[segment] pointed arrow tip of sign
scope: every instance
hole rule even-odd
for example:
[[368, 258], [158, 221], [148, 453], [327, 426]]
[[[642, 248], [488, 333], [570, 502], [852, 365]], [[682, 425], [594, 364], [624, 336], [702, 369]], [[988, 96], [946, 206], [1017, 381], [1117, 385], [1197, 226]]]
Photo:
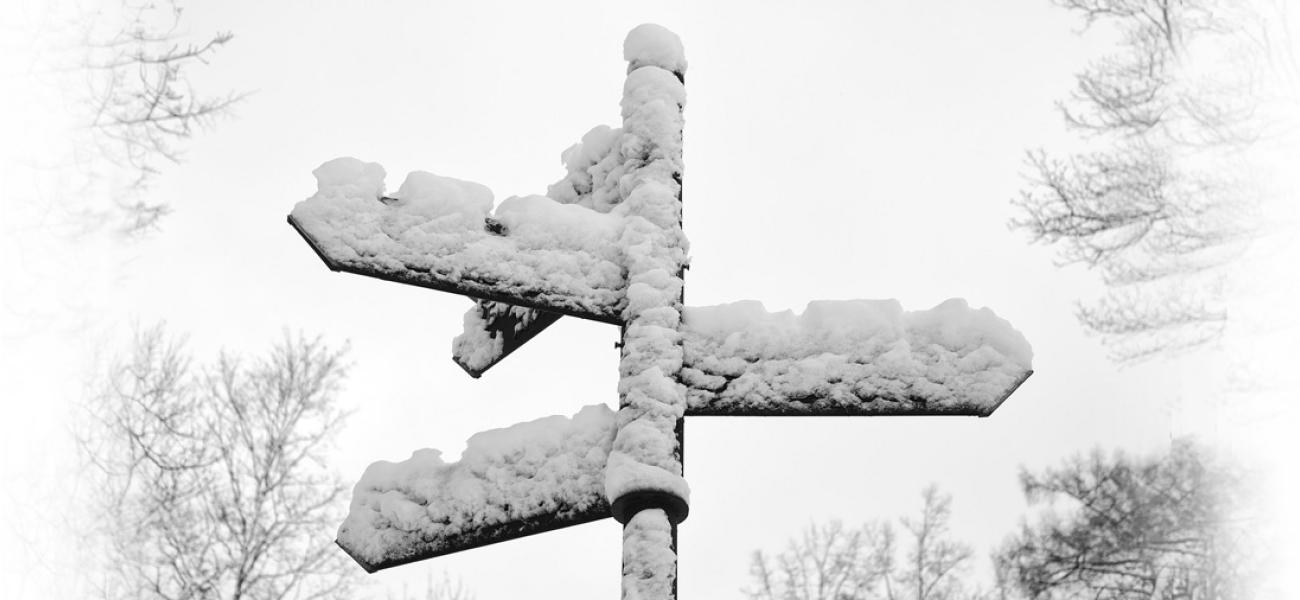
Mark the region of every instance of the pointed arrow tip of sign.
[[361, 558], [349, 550], [343, 543], [337, 539], [333, 542], [341, 549], [361, 567], [369, 574], [373, 574], [380, 569], [378, 567]]
[[287, 218], [287, 222], [295, 229], [318, 257], [331, 271], [336, 272], [340, 271], [338, 263], [330, 258], [319, 245], [303, 228], [291, 214]]
[[457, 357], [453, 356], [452, 358], [454, 363], [458, 366], [474, 379], [479, 379], [485, 371], [483, 370], [475, 369], [468, 366]]
[[998, 400], [990, 405], [986, 412], [979, 415], [980, 418], [985, 418], [991, 416], [1011, 395], [1015, 393], [1018, 389], [1034, 372], [1031, 368], [1025, 372], [1023, 376], [1018, 379]]

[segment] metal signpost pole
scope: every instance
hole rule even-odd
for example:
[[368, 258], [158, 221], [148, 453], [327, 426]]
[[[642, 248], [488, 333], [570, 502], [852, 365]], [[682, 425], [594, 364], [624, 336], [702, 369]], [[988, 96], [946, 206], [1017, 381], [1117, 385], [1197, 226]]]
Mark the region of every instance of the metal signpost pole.
[[680, 61], [680, 52], [657, 52], [633, 46], [631, 35], [624, 51], [629, 63], [623, 106], [623, 134], [641, 144], [630, 156], [637, 163], [627, 198], [629, 221], [621, 241], [627, 274], [628, 299], [621, 342], [618, 429], [607, 470], [607, 488], [614, 517], [624, 524], [623, 573], [624, 598], [675, 598], [677, 564], [675, 530], [688, 512], [688, 490], [683, 476], [680, 437], [686, 404], [685, 389], [677, 380], [683, 358], [680, 332], [686, 255], [681, 206], [684, 61]]

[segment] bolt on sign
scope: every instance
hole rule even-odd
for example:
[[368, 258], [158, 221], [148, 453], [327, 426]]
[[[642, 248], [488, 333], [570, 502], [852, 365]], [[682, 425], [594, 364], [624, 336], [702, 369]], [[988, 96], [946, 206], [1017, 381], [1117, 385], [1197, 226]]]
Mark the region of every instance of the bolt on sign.
[[955, 298], [926, 311], [906, 311], [894, 300], [814, 301], [800, 314], [770, 313], [754, 300], [701, 308], [682, 305], [688, 245], [682, 229], [684, 52], [677, 35], [648, 23], [632, 30], [623, 44], [628, 70], [623, 91], [621, 128], [598, 126], [562, 154], [567, 173], [542, 196], [512, 197], [493, 208], [492, 193], [483, 185], [424, 172], [412, 172], [392, 195], [385, 194], [383, 167], [351, 158], [332, 159], [315, 171], [319, 190], [292, 210], [289, 221], [330, 269], [465, 295], [475, 301], [453, 346], [454, 361], [476, 378], [564, 315], [620, 326], [619, 409], [587, 405], [570, 418], [555, 416], [474, 435], [459, 461], [445, 463], [436, 450], [419, 450], [404, 462], [371, 464], [356, 486], [349, 514], [339, 531], [338, 542], [367, 572], [609, 517], [623, 524], [623, 597], [644, 599], [675, 598], [677, 525], [688, 516], [689, 490], [681, 468], [685, 416], [989, 415], [1032, 373], [1030, 344], [1007, 321]]

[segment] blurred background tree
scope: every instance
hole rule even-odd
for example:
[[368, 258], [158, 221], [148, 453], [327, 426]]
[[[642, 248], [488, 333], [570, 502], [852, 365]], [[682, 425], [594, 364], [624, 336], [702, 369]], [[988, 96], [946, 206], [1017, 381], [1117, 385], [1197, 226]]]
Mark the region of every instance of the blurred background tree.
[[198, 130], [227, 115], [244, 94], [232, 92], [217, 96], [203, 96], [194, 89], [188, 74], [208, 62], [219, 49], [234, 37], [230, 32], [219, 32], [199, 42], [188, 41], [180, 28], [184, 9], [175, 2], [140, 2], [124, 0], [114, 13], [100, 8], [95, 17], [84, 21], [83, 55], [77, 69], [84, 78], [84, 93], [78, 100], [88, 121], [84, 124], [94, 141], [93, 151], [127, 174], [124, 184], [112, 194], [113, 206], [98, 208], [101, 217], [128, 234], [153, 228], [170, 207], [159, 200], [148, 200], [144, 194], [165, 163], [178, 163], [183, 155], [183, 144]]
[[1108, 456], [1099, 451], [1040, 473], [1022, 473], [1021, 485], [1032, 506], [1047, 507], [1008, 541], [995, 558], [999, 567], [1026, 597], [1037, 599], [1089, 598], [1101, 600], [1243, 599], [1256, 597], [1261, 577], [1270, 566], [1262, 554], [1259, 530], [1264, 523], [1248, 502], [1250, 489], [1240, 467], [1217, 460], [1208, 449], [1189, 440], [1176, 441], [1165, 455], [1140, 458], [1117, 452]]
[[810, 524], [800, 538], [789, 540], [786, 550], [774, 556], [756, 550], [751, 559], [751, 585], [744, 592], [754, 600], [855, 600], [873, 598], [889, 600], [956, 600], [967, 597], [962, 580], [972, 557], [971, 546], [951, 539], [948, 525], [951, 515], [951, 497], [930, 486], [921, 493], [923, 502], [919, 517], [899, 519], [907, 546], [900, 561], [895, 531], [888, 521], [870, 523], [855, 529], [846, 528], [839, 520], [820, 525]]
[[197, 368], [181, 343], [157, 327], [138, 333], [128, 359], [112, 369], [105, 387], [86, 407], [89, 418], [79, 437], [99, 504], [93, 508], [105, 546], [104, 573], [95, 585], [103, 598], [274, 600], [289, 598], [350, 598], [361, 571], [332, 541], [346, 501], [345, 486], [324, 464], [325, 454], [345, 420], [335, 401], [346, 372], [343, 351], [329, 348], [319, 340], [287, 336], [265, 356], [254, 360], [225, 354], [210, 365]]
[[1061, 158], [1040, 150], [1028, 153], [1029, 183], [1015, 203], [1021, 213], [1010, 225], [1029, 233], [1032, 239], [1057, 246], [1062, 264], [1082, 264], [1096, 271], [1107, 290], [1099, 300], [1079, 304], [1076, 315], [1087, 330], [1100, 334], [1117, 360], [1129, 361], [1199, 346], [1219, 339], [1229, 316], [1226, 298], [1232, 291], [1225, 267], [1237, 260], [1260, 232], [1260, 204], [1266, 191], [1264, 165], [1257, 151], [1272, 138], [1294, 136], [1296, 123], [1278, 116], [1297, 108], [1300, 73], [1291, 45], [1286, 3], [1213, 0], [1056, 0], [1060, 6], [1081, 16], [1086, 27], [1098, 26], [1119, 36], [1120, 51], [1097, 60], [1077, 76], [1075, 92], [1059, 106], [1067, 127], [1079, 134], [1088, 149]]
[[1190, 439], [1177, 439], [1166, 452], [1144, 457], [1098, 451], [1037, 473], [1022, 471], [1021, 486], [1032, 510], [1024, 523], [992, 556], [991, 585], [975, 585], [971, 574], [973, 548], [950, 535], [951, 498], [931, 486], [924, 491], [920, 518], [900, 519], [905, 548], [899, 548], [892, 523], [880, 520], [852, 530], [837, 521], [810, 526], [776, 556], [756, 550], [751, 559], [751, 584], [744, 592], [754, 600], [1058, 600], [1082, 598], [1093, 600], [1244, 600], [1266, 596], [1271, 590], [1265, 576], [1278, 567], [1269, 557], [1263, 505], [1257, 500], [1257, 478], [1237, 464], [1217, 457], [1209, 448]]
[[29, 29], [20, 31], [36, 61], [25, 69], [22, 93], [61, 118], [56, 131], [47, 124], [34, 135], [63, 137], [52, 148], [36, 150], [26, 166], [34, 169], [35, 195], [18, 199], [36, 203], [40, 209], [25, 226], [40, 225], [45, 231], [79, 235], [106, 230], [132, 237], [156, 228], [171, 208], [169, 201], [151, 198], [148, 192], [167, 166], [180, 163], [193, 136], [228, 115], [247, 94], [234, 91], [205, 93], [195, 88], [195, 76], [214, 59], [219, 50], [234, 39], [230, 32], [194, 33], [187, 30], [184, 7], [176, 0], [110, 0], [90, 3], [55, 3], [33, 7], [26, 15]]

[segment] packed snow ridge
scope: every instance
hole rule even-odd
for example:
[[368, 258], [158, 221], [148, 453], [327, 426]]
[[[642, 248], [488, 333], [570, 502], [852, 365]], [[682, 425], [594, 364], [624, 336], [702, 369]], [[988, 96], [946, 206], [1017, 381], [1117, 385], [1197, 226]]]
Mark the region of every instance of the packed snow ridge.
[[363, 564], [381, 565], [438, 553], [448, 546], [509, 524], [524, 524], [540, 517], [566, 518], [605, 509], [604, 471], [615, 432], [614, 412], [604, 405], [591, 405], [569, 418], [554, 416], [472, 435], [459, 461], [446, 463], [437, 449], [417, 450], [409, 459], [396, 463], [382, 461], [370, 465], [354, 488], [350, 511], [338, 534], [338, 542]]
[[482, 185], [424, 172], [411, 172], [391, 198], [384, 194], [384, 169], [379, 165], [347, 157], [331, 160], [314, 171], [318, 184], [317, 193], [295, 207], [291, 216], [324, 255], [336, 263], [373, 274], [446, 283], [489, 296], [517, 297], [575, 312], [614, 315], [622, 301], [624, 277], [616, 241], [622, 227], [621, 218], [541, 196], [511, 197], [492, 211], [492, 193]]
[[680, 379], [688, 386], [688, 414], [847, 414], [941, 412], [984, 414], [997, 406], [1031, 371], [1032, 350], [1023, 335], [987, 308], [971, 309], [963, 299], [951, 299], [930, 310], [905, 312], [896, 300], [813, 301], [802, 314], [767, 312], [759, 301], [745, 301], [719, 306], [686, 308], [682, 330], [685, 355]]

